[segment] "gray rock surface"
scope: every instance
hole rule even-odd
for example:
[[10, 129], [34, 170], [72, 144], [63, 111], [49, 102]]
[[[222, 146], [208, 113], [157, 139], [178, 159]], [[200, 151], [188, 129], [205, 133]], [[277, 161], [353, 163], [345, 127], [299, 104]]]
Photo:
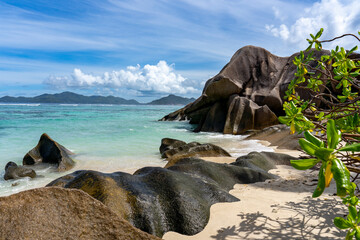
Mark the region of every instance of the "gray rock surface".
[[[300, 54], [296, 53], [289, 57], [279, 57], [272, 54], [263, 48], [252, 46], [245, 46], [237, 51], [226, 66], [215, 76], [207, 81], [205, 85], [201, 96], [192, 103], [162, 118], [163, 121], [180, 120], [190, 120], [190, 123], [198, 124], [197, 131], [220, 132], [235, 134], [240, 134], [251, 129], [259, 129], [277, 124], [276, 116], [283, 115], [282, 104], [286, 89], [293, 78], [296, 71], [296, 67], [293, 63], [294, 58]], [[314, 52], [314, 57], [317, 58], [330, 51], [323, 50]], [[299, 89], [298, 94], [305, 99], [310, 96], [305, 92]], [[310, 62], [311, 66], [316, 67], [316, 62]]]
[[32, 165], [40, 163], [44, 163], [55, 164], [57, 167], [58, 171], [65, 171], [70, 169], [76, 164], [73, 160], [69, 155], [73, 154], [73, 153], [52, 139], [45, 133], [41, 135], [38, 145], [32, 149], [24, 156], [23, 161], [23, 165]]
[[249, 140], [254, 139], [258, 140], [262, 140], [270, 142], [270, 146], [277, 146], [277, 148], [282, 149], [297, 150], [301, 150], [301, 148], [299, 144], [299, 139], [304, 137], [303, 134], [290, 134], [290, 127], [287, 126], [283, 124], [278, 124], [262, 129], [263, 130], [251, 131], [245, 133], [250, 135], [245, 139]]
[[36, 177], [36, 173], [33, 169], [22, 166], [18, 166], [16, 163], [12, 162], [8, 162], [5, 167], [5, 171], [4, 178], [5, 180], [16, 179], [26, 177], [34, 178]]
[[114, 213], [109, 208], [99, 201], [93, 198], [84, 192], [76, 189], [68, 189], [52, 187], [24, 191], [7, 197], [0, 197], [0, 239], [26, 239], [49, 240], [76, 239], [91, 240], [110, 239], [127, 240], [131, 239], [142, 240], [154, 240], [159, 238], [148, 234], [137, 229]]
[[81, 189], [102, 202], [121, 217], [127, 220], [134, 226], [144, 231], [160, 237], [167, 231], [175, 231], [183, 234], [192, 235], [201, 231], [208, 222], [211, 205], [220, 202], [226, 202], [239, 201], [227, 192], [237, 183], [253, 183], [275, 177], [262, 169], [210, 162], [195, 158], [179, 158], [166, 168], [148, 167], [137, 170], [133, 175], [121, 172], [105, 173], [85, 170], [73, 172], [52, 182], [47, 186], [57, 186]]

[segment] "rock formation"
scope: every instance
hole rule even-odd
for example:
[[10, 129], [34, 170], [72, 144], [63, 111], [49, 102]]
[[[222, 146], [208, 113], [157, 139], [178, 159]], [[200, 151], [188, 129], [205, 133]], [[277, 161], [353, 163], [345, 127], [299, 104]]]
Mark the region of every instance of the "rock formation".
[[45, 133], [41, 135], [38, 145], [32, 149], [24, 156], [23, 161], [23, 165], [32, 165], [37, 164], [42, 162], [43, 163], [56, 164], [58, 171], [65, 171], [70, 169], [76, 164], [69, 156], [73, 153], [52, 139]]
[[175, 231], [183, 234], [192, 235], [201, 231], [208, 222], [211, 205], [220, 202], [230, 202], [239, 200], [228, 193], [235, 183], [253, 183], [275, 177], [259, 167], [255, 168], [209, 162], [195, 158], [179, 158], [166, 168], [154, 167], [148, 167], [140, 169], [133, 174], [118, 172], [108, 174], [94, 171], [77, 171], [53, 181], [47, 186], [61, 186], [67, 188], [75, 188], [83, 190], [106, 205], [114, 212], [128, 221], [134, 226], [144, 231], [160, 237], [167, 231]]
[[74, 189], [69, 189], [51, 187], [47, 188], [42, 188], [25, 191], [6, 197], [0, 197], [0, 239], [45, 239], [82, 239], [87, 240], [110, 239], [129, 240], [127, 239], [146, 240], [160, 239], [137, 229], [114, 213], [106, 206], [82, 191]]
[[254, 139], [258, 140], [262, 140], [270, 142], [270, 146], [277, 146], [278, 149], [299, 150], [302, 148], [300, 146], [298, 140], [303, 137], [303, 134], [295, 134], [289, 135], [290, 129], [291, 128], [283, 124], [279, 124], [272, 126], [259, 130], [249, 131], [245, 133], [250, 135], [245, 139], [249, 140]]
[[18, 166], [16, 163], [12, 162], [8, 162], [5, 167], [5, 171], [4, 178], [5, 180], [22, 178], [25, 177], [35, 178], [36, 176], [36, 172], [32, 169], [22, 166]]
[[[283, 115], [283, 110], [282, 106], [284, 94], [296, 71], [296, 67], [293, 63], [294, 57], [300, 54], [298, 52], [289, 57], [279, 57], [272, 54], [263, 48], [251, 46], [247, 46], [238, 50], [233, 56], [228, 64], [215, 76], [206, 82], [202, 95], [194, 102], [162, 118], [163, 121], [172, 120], [190, 120], [190, 123], [198, 124], [197, 131], [220, 132], [234, 134], [241, 134], [250, 129], [261, 129], [278, 123], [276, 116]], [[328, 51], [324, 50], [320, 52], [315, 50], [313, 57], [318, 58], [324, 54], [328, 54]], [[304, 91], [297, 92], [304, 98], [310, 97]], [[310, 63], [311, 66], [316, 67], [316, 61]]]
[[160, 150], [159, 148], [162, 158], [167, 158], [168, 162], [183, 158], [196, 157], [229, 157], [231, 156], [227, 151], [220, 147], [210, 143], [202, 144], [195, 142], [186, 143], [182, 141], [174, 139], [164, 138], [161, 143]]
[[276, 165], [290, 165], [290, 160], [292, 160], [295, 158], [291, 156], [286, 154], [285, 154], [270, 152], [252, 152], [247, 155], [243, 156], [241, 156], [235, 160], [237, 161], [231, 164], [234, 165], [241, 167], [245, 167], [261, 171], [266, 171], [266, 172], [272, 169], [276, 168]]
[[161, 144], [159, 148], [160, 154], [162, 154], [166, 151], [171, 149], [179, 147], [186, 144], [186, 142], [180, 140], [169, 138], [164, 138], [161, 140]]

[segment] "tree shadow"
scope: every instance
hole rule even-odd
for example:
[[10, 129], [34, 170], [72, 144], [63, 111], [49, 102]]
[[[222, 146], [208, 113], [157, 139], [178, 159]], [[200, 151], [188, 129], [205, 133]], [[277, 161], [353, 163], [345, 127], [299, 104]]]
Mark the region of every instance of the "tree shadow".
[[340, 230], [335, 227], [333, 223], [333, 218], [340, 216], [344, 216], [347, 211], [345, 207], [340, 202], [335, 199], [329, 199], [325, 200], [321, 199], [312, 199], [311, 197], [307, 197], [301, 203], [289, 202], [285, 203], [285, 205], [272, 205], [274, 212], [286, 211], [289, 212], [289, 217], [281, 217], [271, 218], [259, 212], [255, 213], [239, 213], [238, 215], [242, 220], [236, 227], [236, 225], [218, 230], [216, 235], [212, 235], [211, 238], [218, 240], [233, 239], [317, 239], [321, 240], [336, 239], [344, 239], [346, 234], [346, 230]]

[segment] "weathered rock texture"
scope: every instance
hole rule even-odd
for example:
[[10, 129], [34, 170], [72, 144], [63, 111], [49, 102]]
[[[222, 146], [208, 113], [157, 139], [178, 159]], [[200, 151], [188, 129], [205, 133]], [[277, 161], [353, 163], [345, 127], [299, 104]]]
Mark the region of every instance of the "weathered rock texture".
[[291, 156], [286, 154], [285, 154], [270, 152], [252, 152], [247, 155], [243, 156], [242, 156], [236, 159], [236, 161], [231, 165], [235, 165], [241, 167], [245, 167], [261, 171], [266, 171], [266, 172], [272, 169], [276, 168], [276, 165], [290, 165], [290, 160], [292, 160], [295, 158]]
[[195, 142], [186, 143], [180, 140], [164, 138], [161, 145], [160, 149], [159, 149], [162, 157], [167, 159], [169, 162], [178, 160], [177, 159], [193, 157], [229, 157], [231, 156], [227, 151], [220, 147], [210, 143], [202, 144]]
[[42, 134], [38, 143], [36, 147], [35, 147], [26, 154], [23, 159], [23, 165], [32, 165], [37, 164], [42, 162], [43, 163], [56, 164], [59, 171], [65, 171], [70, 169], [76, 164], [69, 156], [73, 153], [52, 139], [51, 139], [46, 133]]
[[160, 154], [163, 154], [165, 151], [170, 150], [174, 148], [176, 148], [186, 144], [186, 142], [180, 140], [169, 138], [164, 138], [161, 140], [161, 144], [159, 148]]
[[296, 150], [300, 150], [301, 148], [299, 144], [299, 139], [303, 137], [303, 134], [289, 134], [290, 130], [291, 129], [287, 126], [283, 124], [280, 124], [268, 127], [261, 130], [250, 131], [245, 134], [249, 134], [249, 136], [245, 139], [249, 140], [254, 139], [258, 140], [262, 140], [270, 142], [270, 146], [277, 146], [277, 148], [282, 149]]
[[148, 234], [137, 229], [114, 213], [106, 206], [82, 191], [70, 189], [52, 187], [50, 188], [42, 188], [25, 191], [6, 197], [0, 197], [0, 239], [47, 239], [82, 239], [86, 240], [111, 239], [127, 240], [130, 239], [147, 240], [159, 238]]
[[16, 163], [12, 162], [8, 162], [6, 166], [5, 167], [5, 171], [4, 178], [5, 180], [22, 178], [25, 177], [35, 178], [36, 176], [36, 172], [32, 169], [22, 166], [18, 166]]
[[[198, 124], [197, 131], [220, 132], [234, 134], [240, 134], [251, 129], [261, 129], [278, 123], [276, 117], [283, 114], [282, 106], [284, 94], [296, 71], [296, 67], [293, 63], [293, 58], [300, 54], [297, 53], [289, 57], [279, 57], [272, 54], [263, 48], [251, 46], [246, 46], [237, 51], [233, 56], [228, 64], [215, 76], [207, 81], [202, 94], [196, 101], [162, 118], [162, 120], [190, 120], [190, 123]], [[318, 58], [329, 51], [314, 51], [314, 57]], [[298, 92], [304, 99], [309, 97], [305, 92], [300, 91]], [[310, 65], [316, 67], [316, 62], [311, 62]]]
[[144, 231], [161, 237], [166, 231], [175, 231], [183, 234], [192, 235], [201, 231], [208, 222], [210, 205], [220, 202], [230, 202], [239, 200], [228, 193], [235, 183], [252, 183], [275, 177], [259, 167], [255, 168], [209, 162], [195, 158], [183, 158], [176, 161], [168, 168], [148, 167], [140, 169], [132, 175], [127, 173], [117, 172], [109, 174], [93, 171], [77, 171], [51, 182], [48, 186], [58, 186], [81, 189], [102, 202], [120, 216], [127, 220], [136, 227]]

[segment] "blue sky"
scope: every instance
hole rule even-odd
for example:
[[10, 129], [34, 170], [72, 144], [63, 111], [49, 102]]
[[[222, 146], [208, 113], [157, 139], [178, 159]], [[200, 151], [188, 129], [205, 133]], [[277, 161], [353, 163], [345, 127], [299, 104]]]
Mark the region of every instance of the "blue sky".
[[[229, 60], [234, 52], [245, 45], [254, 45], [262, 47], [279, 56], [287, 56], [306, 47], [306, 39], [310, 33], [316, 33], [320, 27], [325, 28], [324, 38], [329, 38], [345, 33], [357, 33], [360, 29], [360, 0], [323, 0], [319, 1], [301, 0], [234, 0], [90, 0], [86, 1], [76, 0], [51, 1], [45, 0], [19, 0], [15, 1], [1, 0], [0, 5], [0, 96], [32, 96], [47, 92], [52, 93], [64, 91], [71, 91], [86, 94], [115, 95], [129, 99], [133, 98], [145, 102], [171, 93], [184, 96], [199, 96], [206, 80], [216, 74]], [[357, 43], [350, 38], [337, 43], [350, 48]]]

